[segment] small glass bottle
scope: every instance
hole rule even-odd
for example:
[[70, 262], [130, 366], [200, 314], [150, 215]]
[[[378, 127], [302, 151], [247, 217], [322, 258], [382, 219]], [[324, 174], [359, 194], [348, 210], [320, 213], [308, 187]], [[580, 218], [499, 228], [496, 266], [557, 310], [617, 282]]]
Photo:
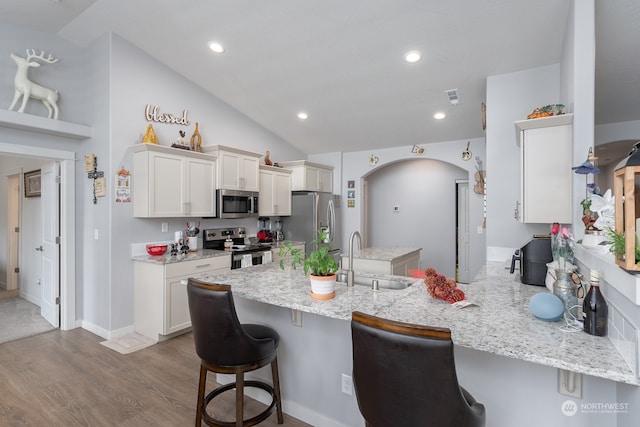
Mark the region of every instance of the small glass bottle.
[[603, 296], [599, 288], [599, 272], [596, 270], [591, 270], [590, 275], [590, 287], [588, 292], [584, 299], [583, 305], [584, 319], [584, 331], [589, 334], [597, 336], [607, 336], [608, 312], [608, 308]]

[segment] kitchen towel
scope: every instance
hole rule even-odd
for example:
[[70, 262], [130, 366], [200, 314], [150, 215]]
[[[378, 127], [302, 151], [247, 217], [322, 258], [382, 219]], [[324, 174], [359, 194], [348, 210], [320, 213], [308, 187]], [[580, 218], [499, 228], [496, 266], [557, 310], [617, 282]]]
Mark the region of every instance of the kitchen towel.
[[242, 254], [241, 264], [241, 268], [244, 268], [252, 265], [252, 255], [250, 254], [244, 254], [243, 256]]
[[267, 251], [263, 253], [262, 260], [262, 264], [271, 263], [272, 261], [272, 253], [271, 251]]

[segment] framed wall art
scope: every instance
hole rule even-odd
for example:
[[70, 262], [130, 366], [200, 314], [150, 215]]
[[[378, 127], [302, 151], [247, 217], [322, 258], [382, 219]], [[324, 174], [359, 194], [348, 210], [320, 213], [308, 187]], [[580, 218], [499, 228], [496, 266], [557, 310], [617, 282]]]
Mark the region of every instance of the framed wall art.
[[24, 185], [25, 197], [41, 197], [41, 170], [39, 169], [24, 173]]

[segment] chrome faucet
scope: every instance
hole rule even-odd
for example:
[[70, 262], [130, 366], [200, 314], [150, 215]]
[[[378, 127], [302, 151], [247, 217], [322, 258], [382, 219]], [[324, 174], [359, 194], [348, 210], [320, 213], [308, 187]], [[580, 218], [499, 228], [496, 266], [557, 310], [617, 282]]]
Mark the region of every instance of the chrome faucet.
[[356, 230], [351, 233], [349, 241], [349, 268], [347, 271], [347, 286], [354, 286], [354, 278], [353, 257], [353, 247], [354, 239], [357, 235], [358, 239], [358, 249], [362, 249], [362, 241], [360, 233]]

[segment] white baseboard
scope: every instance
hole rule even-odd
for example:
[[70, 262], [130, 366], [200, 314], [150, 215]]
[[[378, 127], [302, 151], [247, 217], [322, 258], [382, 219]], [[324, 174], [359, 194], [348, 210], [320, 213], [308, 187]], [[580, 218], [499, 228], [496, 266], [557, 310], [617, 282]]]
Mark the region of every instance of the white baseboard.
[[[314, 426], [331, 427], [351, 427], [318, 413], [310, 408], [283, 398], [282, 402], [283, 412], [304, 422]], [[246, 395], [266, 405], [271, 404], [270, 396], [262, 390], [250, 387], [245, 388], [245, 395]], [[222, 385], [235, 381], [235, 375], [231, 374], [216, 374], [216, 381]], [[245, 375], [245, 379], [261, 380], [271, 385], [271, 381], [256, 375], [256, 370]], [[364, 425], [364, 419], [362, 424]]]
[[96, 325], [92, 323], [82, 320], [79, 326], [107, 340], [115, 338], [126, 335], [135, 331], [133, 325], [127, 326], [127, 327], [111, 331], [107, 330]]

